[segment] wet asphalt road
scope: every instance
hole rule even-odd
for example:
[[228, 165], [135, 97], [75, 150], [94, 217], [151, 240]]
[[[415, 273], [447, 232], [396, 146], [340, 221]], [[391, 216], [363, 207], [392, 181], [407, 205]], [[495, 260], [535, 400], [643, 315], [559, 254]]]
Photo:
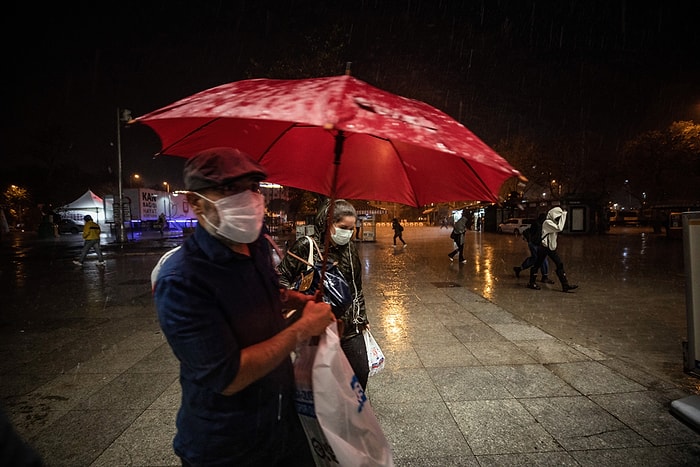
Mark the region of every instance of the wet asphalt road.
[[[378, 226], [376, 242], [359, 244], [365, 267], [365, 281], [383, 281], [385, 295], [410, 289], [401, 272], [412, 267], [432, 277], [436, 287], [464, 286], [561, 340], [598, 350], [673, 383], [692, 393], [700, 393], [699, 379], [683, 373], [682, 343], [686, 338], [685, 282], [682, 241], [655, 234], [644, 228], [618, 228], [603, 236], [560, 236], [558, 251], [565, 263], [570, 282], [581, 286], [575, 293], [562, 294], [559, 282], [536, 291], [526, 289], [527, 273], [516, 279], [512, 269], [528, 255], [526, 244], [519, 237], [468, 231], [465, 250], [466, 264], [451, 263], [445, 254], [451, 250], [448, 230], [437, 227], [415, 227], [407, 225], [403, 236], [409, 247], [394, 249], [391, 244], [391, 229]], [[0, 254], [0, 293], [3, 298], [0, 316], [1, 397], [6, 398], [30, 389], [39, 382], [10, 377], [14, 367], [33, 353], [46, 353], [48, 359], [62, 359], [70, 369], [72, 336], [89, 334], [89, 328], [115, 317], [104, 312], [125, 307], [143, 309], [140, 319], [155, 320], [150, 291], [150, 271], [164, 250], [181, 243], [181, 236], [161, 239], [155, 231], [125, 245], [117, 245], [111, 237], [102, 238], [108, 267], [97, 268], [92, 257], [82, 269], [70, 263], [79, 254], [82, 243], [79, 235], [64, 235], [56, 239], [38, 239], [31, 233], [3, 239]], [[382, 261], [384, 273], [390, 265], [391, 277], [373, 275], [372, 263]], [[58, 358], [56, 352], [68, 352]]]

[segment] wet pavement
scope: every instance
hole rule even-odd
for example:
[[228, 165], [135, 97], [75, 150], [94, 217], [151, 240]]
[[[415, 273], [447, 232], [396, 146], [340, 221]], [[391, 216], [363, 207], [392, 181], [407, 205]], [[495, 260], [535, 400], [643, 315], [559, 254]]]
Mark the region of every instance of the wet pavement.
[[[447, 229], [407, 226], [403, 236], [409, 246], [393, 249], [389, 227], [378, 227], [377, 242], [359, 244], [364, 266], [364, 287], [372, 329], [387, 358], [386, 370], [370, 379], [367, 392], [393, 449], [397, 466], [609, 465], [660, 466], [700, 464], [700, 435], [669, 414], [670, 402], [700, 392], [699, 379], [683, 373], [682, 343], [687, 337], [682, 242], [642, 229], [618, 229], [605, 236], [562, 236], [558, 248], [571, 281], [581, 287], [573, 293], [562, 293], [559, 284], [545, 285], [538, 292], [525, 288], [527, 278], [515, 279], [512, 268], [528, 255], [525, 243], [515, 236], [468, 232], [463, 266], [446, 258], [451, 246]], [[3, 239], [0, 251], [0, 401], [19, 433], [53, 466], [179, 466], [171, 446], [179, 398], [178, 367], [159, 328], [150, 293], [150, 271], [162, 253], [183, 240], [177, 234], [148, 232], [122, 246], [104, 237], [105, 268], [98, 268], [93, 254], [81, 269], [70, 261], [78, 256], [83, 240], [71, 235], [41, 240], [29, 235]]]

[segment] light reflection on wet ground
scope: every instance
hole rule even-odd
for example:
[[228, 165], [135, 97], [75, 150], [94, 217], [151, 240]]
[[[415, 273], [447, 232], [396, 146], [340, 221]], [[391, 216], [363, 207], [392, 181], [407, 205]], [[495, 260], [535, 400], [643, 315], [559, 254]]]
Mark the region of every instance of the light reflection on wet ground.
[[[502, 442], [494, 453], [510, 455], [523, 437], [524, 424], [512, 419], [512, 409], [545, 403], [556, 409], [531, 424], [540, 431], [550, 417], [556, 417], [551, 439], [571, 429], [579, 436], [586, 454], [602, 460], [608, 454], [596, 441], [600, 433], [610, 433], [609, 420], [626, 418], [640, 440], [661, 439], [656, 455], [669, 459], [660, 450], [691, 450], [680, 458], [692, 458], [697, 439], [668, 414], [667, 401], [681, 393], [668, 380], [691, 393], [700, 393], [698, 381], [683, 374], [680, 342], [686, 337], [681, 243], [636, 231], [600, 237], [561, 237], [560, 249], [572, 281], [582, 287], [574, 294], [563, 294], [558, 284], [535, 291], [525, 288], [526, 278], [516, 279], [511, 269], [529, 254], [523, 241], [513, 236], [468, 232], [467, 264], [451, 263], [445, 255], [451, 248], [447, 230], [407, 226], [404, 235], [409, 247], [393, 249], [390, 229], [378, 229], [378, 242], [358, 244], [363, 266], [364, 288], [371, 324], [391, 364], [369, 385], [369, 393], [396, 452], [408, 460], [396, 465], [432, 465], [448, 455], [476, 465], [477, 460], [467, 455], [493, 442]], [[173, 421], [179, 398], [176, 362], [159, 329], [150, 292], [149, 271], [170, 243], [105, 247], [107, 266], [101, 270], [91, 257], [82, 269], [72, 264], [82, 245], [80, 238], [67, 238], [16, 245], [23, 258], [17, 261], [9, 248], [0, 249], [0, 391], [20, 432], [62, 465], [125, 465], [127, 454], [134, 465], [180, 465], [172, 452]], [[576, 399], [594, 402], [570, 388], [585, 375], [596, 388], [597, 400], [613, 401], [595, 414], [586, 409], [587, 422], [578, 426], [559, 403]], [[624, 440], [608, 439], [608, 450], [626, 458], [647, 458]], [[509, 408], [495, 416], [489, 409], [495, 403]], [[561, 380], [562, 388], [550, 393], [548, 383]], [[582, 456], [581, 446], [559, 455]], [[632, 373], [644, 386], [620, 376]], [[598, 382], [601, 372], [614, 380]], [[533, 460], [518, 456], [518, 466]], [[417, 463], [411, 460], [417, 455], [429, 457]], [[560, 438], [564, 444], [573, 438], [567, 434]], [[626, 381], [618, 390], [615, 382]]]
[[[515, 279], [512, 269], [530, 253], [520, 237], [468, 231], [465, 249], [466, 264], [451, 263], [445, 255], [452, 249], [448, 230], [435, 227], [407, 227], [404, 235], [408, 248], [392, 248], [390, 228], [378, 227], [377, 242], [359, 243], [367, 292], [378, 291], [381, 302], [368, 301], [373, 319], [380, 319], [397, 343], [407, 333], [419, 328], [415, 306], [418, 286], [423, 296], [438, 288], [423, 289], [426, 283], [453, 284], [474, 292], [564, 341], [591, 347], [629, 361], [641, 362], [653, 369], [683, 381], [681, 344], [687, 337], [682, 242], [640, 229], [617, 230], [603, 236], [561, 235], [558, 250], [564, 261], [571, 282], [581, 286], [574, 294], [561, 293], [559, 284], [545, 285], [539, 292], [526, 289], [527, 272]], [[11, 326], [73, 318], [77, 316], [104, 317], [120, 303], [141, 303], [150, 307], [148, 276], [160, 253], [133, 255], [112, 246], [105, 247], [107, 267], [100, 270], [91, 256], [82, 269], [70, 263], [79, 254], [82, 243], [80, 236], [65, 235], [60, 238], [29, 242], [7, 240], [0, 255], [0, 293], [6, 297], [0, 319]], [[143, 281], [143, 292], [135, 298], [124, 294], [133, 280]]]
[[562, 235], [557, 247], [570, 281], [580, 287], [575, 293], [564, 294], [552, 268], [549, 275], [556, 283], [535, 291], [526, 288], [528, 273], [524, 271], [517, 280], [512, 270], [530, 254], [525, 243], [520, 237], [490, 233], [468, 232], [465, 248], [466, 265], [450, 262], [446, 255], [452, 248], [449, 231], [435, 227], [409, 227], [403, 233], [409, 247], [392, 249], [390, 229], [378, 228], [377, 242], [360, 244], [360, 251], [365, 253], [365, 289], [379, 287], [385, 299], [370, 312], [384, 323], [390, 322], [399, 335], [406, 321], [396, 314], [414, 315], [414, 311], [400, 306], [415, 302], [417, 283], [427, 280], [438, 283], [454, 283], [482, 296], [512, 313], [564, 341], [594, 348], [627, 361], [636, 363], [685, 385], [694, 385], [694, 379], [683, 373], [682, 342], [687, 339], [685, 302], [685, 281], [681, 241], [654, 234], [642, 228], [617, 229], [604, 236]]

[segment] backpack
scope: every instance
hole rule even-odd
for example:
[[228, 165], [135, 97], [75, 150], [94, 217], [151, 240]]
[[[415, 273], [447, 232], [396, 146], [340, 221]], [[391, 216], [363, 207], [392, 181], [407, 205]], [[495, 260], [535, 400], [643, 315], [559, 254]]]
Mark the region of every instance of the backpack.
[[541, 240], [542, 232], [542, 224], [536, 221], [536, 222], [522, 232], [523, 238], [529, 243], [539, 244]]

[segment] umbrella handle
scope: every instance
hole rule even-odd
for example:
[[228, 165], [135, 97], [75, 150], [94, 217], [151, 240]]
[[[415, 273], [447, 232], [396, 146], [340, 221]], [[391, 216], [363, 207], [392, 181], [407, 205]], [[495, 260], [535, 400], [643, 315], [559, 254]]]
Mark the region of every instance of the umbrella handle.
[[334, 213], [334, 206], [336, 198], [336, 190], [339, 170], [344, 143], [346, 137], [343, 130], [339, 130], [335, 136], [334, 159], [334, 171], [330, 193], [331, 195], [327, 214], [325, 230], [323, 259], [321, 271], [321, 279], [319, 289], [323, 294], [323, 286], [325, 278], [326, 268], [326, 260], [330, 245], [330, 228]]

